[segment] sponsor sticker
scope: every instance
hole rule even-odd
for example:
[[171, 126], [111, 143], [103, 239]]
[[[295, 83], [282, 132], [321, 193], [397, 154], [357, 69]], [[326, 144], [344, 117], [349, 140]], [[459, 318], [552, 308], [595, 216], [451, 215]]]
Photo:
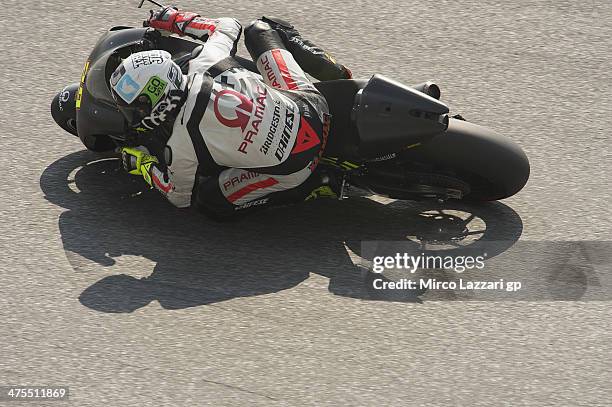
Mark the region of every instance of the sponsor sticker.
[[164, 92], [167, 86], [167, 82], [163, 80], [156, 76], [152, 76], [144, 88], [144, 90], [142, 93], [146, 95], [150, 98], [151, 102], [151, 106], [156, 106]]
[[59, 110], [62, 111], [64, 110], [64, 104], [69, 101], [70, 96], [70, 92], [66, 89], [68, 88], [64, 88], [61, 93], [58, 100]]
[[140, 88], [139, 84], [128, 74], [125, 74], [120, 80], [115, 88], [116, 92], [120, 95], [125, 102], [130, 103], [135, 99], [139, 92]]
[[162, 64], [165, 59], [160, 51], [155, 50], [144, 53], [136, 54], [132, 57], [132, 64], [135, 70], [140, 67], [155, 64]]
[[83, 91], [83, 90], [85, 83], [85, 79], [89, 69], [90, 63], [89, 59], [85, 65], [83, 70], [82, 73], [81, 79], [78, 91], [75, 101], [76, 109], [80, 109]]

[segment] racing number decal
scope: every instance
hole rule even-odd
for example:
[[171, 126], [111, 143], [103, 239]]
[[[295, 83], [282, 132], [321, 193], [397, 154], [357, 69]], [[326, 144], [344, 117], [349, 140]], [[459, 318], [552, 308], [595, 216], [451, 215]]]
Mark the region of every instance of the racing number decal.
[[83, 70], [79, 87], [75, 102], [76, 102], [76, 110], [80, 109], [83, 90], [83, 89], [85, 83], [85, 79], [89, 68], [90, 63], [89, 59], [85, 65]]

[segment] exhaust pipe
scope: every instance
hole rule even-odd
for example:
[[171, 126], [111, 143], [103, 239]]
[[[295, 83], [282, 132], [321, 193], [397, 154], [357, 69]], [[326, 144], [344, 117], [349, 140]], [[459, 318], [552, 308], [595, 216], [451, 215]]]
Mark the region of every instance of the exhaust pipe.
[[429, 81], [413, 86], [412, 87], [412, 88], [420, 92], [424, 93], [433, 98], [439, 100], [441, 95], [441, 93], [440, 89], [435, 83], [431, 81]]

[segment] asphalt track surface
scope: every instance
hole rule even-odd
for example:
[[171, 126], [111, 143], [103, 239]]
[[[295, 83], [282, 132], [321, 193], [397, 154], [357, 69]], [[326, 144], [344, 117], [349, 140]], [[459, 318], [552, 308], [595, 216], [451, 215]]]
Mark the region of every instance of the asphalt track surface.
[[[308, 204], [300, 209], [283, 209], [229, 225], [214, 224], [192, 213], [176, 210], [151, 191], [136, 195], [143, 185], [116, 171], [114, 161], [100, 161], [53, 123], [48, 111], [53, 94], [79, 78], [82, 66], [97, 37], [112, 25], [137, 25], [146, 14], [131, 1], [96, 2], [5, 1], [5, 24], [0, 44], [1, 65], [0, 300], [0, 385], [70, 385], [72, 406], [248, 405], [252, 406], [341, 405], [609, 405], [612, 401], [612, 311], [610, 286], [603, 283], [610, 259], [599, 262], [599, 294], [593, 297], [535, 294], [525, 300], [463, 301], [441, 298], [403, 299], [372, 295], [348, 251], [358, 252], [361, 240], [392, 240], [429, 233], [434, 225], [418, 221], [427, 204], [377, 202], [369, 198]], [[343, 2], [315, 1], [240, 1], [217, 4], [185, 2], [180, 6], [210, 16], [235, 16], [244, 22], [268, 12], [288, 18], [315, 42], [327, 47], [360, 78], [379, 72], [409, 84], [435, 78], [452, 110], [515, 139], [531, 157], [532, 177], [523, 192], [499, 204], [460, 207], [486, 221], [487, 239], [508, 242], [496, 258], [506, 259], [505, 278], [524, 275], [518, 260], [537, 244], [551, 248], [551, 257], [562, 255], [565, 241], [603, 242], [612, 240], [610, 131], [612, 127], [612, 4], [608, 1], [359, 1]], [[588, 280], [581, 292], [592, 288]]]

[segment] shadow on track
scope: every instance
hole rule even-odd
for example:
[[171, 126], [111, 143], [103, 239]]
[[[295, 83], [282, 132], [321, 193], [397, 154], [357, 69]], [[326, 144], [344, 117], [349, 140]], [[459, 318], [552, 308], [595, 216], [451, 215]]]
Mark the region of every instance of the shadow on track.
[[[176, 209], [154, 191], [144, 190], [141, 178], [130, 176], [118, 169], [118, 160], [81, 150], [52, 163], [41, 176], [40, 184], [47, 200], [68, 210], [62, 213], [59, 220], [61, 235], [68, 259], [76, 271], [81, 269], [82, 257], [104, 267], [113, 265], [117, 256], [130, 255], [146, 258], [156, 263], [153, 273], [143, 279], [124, 274], [107, 276], [85, 290], [80, 296], [81, 303], [89, 308], [104, 312], [131, 312], [156, 300], [166, 309], [180, 309], [242, 297], [272, 293], [293, 287], [306, 280], [311, 272], [330, 278], [329, 291], [337, 295], [362, 299], [396, 301], [418, 301], [418, 293], [405, 292], [397, 294], [372, 290], [371, 274], [354, 264], [347, 251], [347, 247], [359, 256], [361, 240], [406, 240], [406, 236], [425, 236], [442, 229], [435, 223], [439, 217], [423, 214], [432, 212], [432, 204], [403, 202], [384, 205], [365, 198], [356, 198], [345, 201], [321, 200], [299, 206], [262, 211], [240, 221], [222, 224], [213, 222], [190, 210]], [[479, 239], [508, 242], [492, 256], [507, 250], [517, 241], [522, 231], [522, 220], [512, 209], [498, 202], [473, 206], [457, 203], [452, 206], [484, 220], [486, 228]]]

